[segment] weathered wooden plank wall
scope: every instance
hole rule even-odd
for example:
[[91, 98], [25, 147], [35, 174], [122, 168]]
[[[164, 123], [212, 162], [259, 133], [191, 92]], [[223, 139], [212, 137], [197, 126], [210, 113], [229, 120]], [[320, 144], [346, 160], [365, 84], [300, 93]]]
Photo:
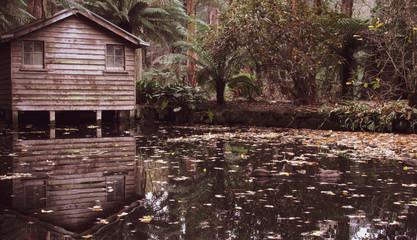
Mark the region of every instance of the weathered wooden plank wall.
[[[113, 191], [124, 192], [124, 196], [117, 196], [120, 200], [134, 196], [135, 171], [136, 167], [135, 157], [136, 149], [134, 137], [119, 137], [115, 138], [58, 139], [17, 141], [13, 143], [14, 151], [17, 155], [13, 159], [13, 172], [18, 173], [31, 174], [31, 176], [13, 179], [13, 204], [15, 208], [25, 209], [29, 196], [25, 196], [25, 189], [29, 186], [45, 187], [45, 196], [37, 196], [44, 199], [44, 206], [37, 206], [47, 210], [54, 210], [48, 214], [40, 214], [41, 218], [51, 221], [60, 226], [73, 230], [85, 227], [99, 217], [105, 217], [101, 211], [95, 211], [91, 209], [99, 200], [105, 212], [108, 207], [121, 202], [111, 198]], [[109, 189], [109, 185], [117, 181], [122, 181], [125, 189]]]
[[[73, 16], [12, 41], [12, 60], [13, 110], [21, 111], [40, 110], [52, 111], [59, 110], [133, 110], [135, 106], [135, 52], [133, 47], [126, 45], [125, 50], [125, 71], [118, 72], [107, 71], [105, 62], [106, 44], [127, 44], [121, 38], [80, 17]], [[22, 69], [22, 40], [34, 40], [45, 41], [45, 71], [33, 71]]]
[[10, 45], [9, 43], [5, 43], [1, 45], [0, 46], [0, 99], [0, 109], [6, 109], [10, 110], [11, 108], [11, 84], [10, 79], [11, 75], [10, 54]]

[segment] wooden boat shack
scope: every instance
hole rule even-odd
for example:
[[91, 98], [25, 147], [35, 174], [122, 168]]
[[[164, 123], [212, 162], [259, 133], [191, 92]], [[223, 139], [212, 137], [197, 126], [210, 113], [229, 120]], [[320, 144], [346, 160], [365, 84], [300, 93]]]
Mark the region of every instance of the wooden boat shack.
[[49, 112], [51, 124], [55, 124], [55, 111], [95, 111], [98, 123], [101, 123], [102, 111], [129, 111], [132, 120], [136, 105], [135, 82], [139, 80], [140, 72], [140, 52], [136, 49], [149, 46], [149, 44], [122, 29], [96, 14], [88, 11], [80, 11], [76, 9], [68, 9], [49, 17], [26, 25], [7, 33], [0, 35], [0, 111], [17, 125], [20, 111], [45, 111]]

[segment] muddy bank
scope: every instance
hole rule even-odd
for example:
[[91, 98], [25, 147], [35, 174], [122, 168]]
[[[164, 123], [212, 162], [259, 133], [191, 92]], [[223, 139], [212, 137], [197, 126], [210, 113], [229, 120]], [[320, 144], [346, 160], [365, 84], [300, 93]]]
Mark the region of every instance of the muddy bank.
[[303, 128], [310, 129], [358, 131], [378, 132], [415, 133], [417, 125], [417, 113], [410, 112], [408, 115], [401, 112], [390, 112], [390, 119], [384, 116], [380, 116], [374, 112], [367, 114], [350, 114], [347, 112], [335, 111], [304, 107], [300, 108], [283, 105], [279, 107], [253, 107], [249, 106], [245, 109], [236, 105], [229, 106], [221, 109], [217, 108], [208, 108], [185, 112], [175, 112], [169, 109], [162, 110], [154, 106], [138, 106], [138, 121], [147, 124], [157, 121], [162, 121], [191, 124], [207, 124], [226, 125], [230, 126], [235, 125], [255, 126], [289, 128], [299, 129]]

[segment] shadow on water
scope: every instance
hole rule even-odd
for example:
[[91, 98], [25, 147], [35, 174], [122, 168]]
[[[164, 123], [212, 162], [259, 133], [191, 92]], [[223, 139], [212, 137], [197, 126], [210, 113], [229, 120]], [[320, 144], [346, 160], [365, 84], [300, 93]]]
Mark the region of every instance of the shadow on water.
[[[363, 139], [389, 139], [392, 135], [363, 135], [324, 131], [253, 128], [154, 126], [139, 127], [138, 131], [118, 130], [104, 124], [102, 129], [92, 125], [85, 127], [57, 126], [54, 139], [50, 138], [49, 130], [30, 130], [19, 132], [19, 136], [0, 135], [1, 203], [3, 207], [0, 217], [0, 239], [74, 239], [83, 238], [108, 239], [367, 239], [417, 239], [417, 219], [416, 166], [405, 165], [406, 159], [416, 159], [417, 149], [411, 148], [401, 151], [398, 143], [396, 151], [376, 145]], [[39, 135], [30, 139], [31, 134]]]
[[78, 239], [88, 237], [99, 231], [102, 226], [118, 219], [118, 215], [125, 211], [129, 211], [140, 206], [138, 194], [141, 190], [140, 182], [142, 177], [138, 174], [136, 162], [136, 143], [132, 130], [120, 128], [111, 122], [104, 122], [102, 126], [94, 126], [94, 120], [80, 125], [60, 120], [54, 129], [46, 125], [36, 124], [37, 118], [29, 119], [25, 118], [17, 133], [9, 134], [1, 133], [0, 138], [0, 168], [1, 172], [0, 191], [0, 239]]

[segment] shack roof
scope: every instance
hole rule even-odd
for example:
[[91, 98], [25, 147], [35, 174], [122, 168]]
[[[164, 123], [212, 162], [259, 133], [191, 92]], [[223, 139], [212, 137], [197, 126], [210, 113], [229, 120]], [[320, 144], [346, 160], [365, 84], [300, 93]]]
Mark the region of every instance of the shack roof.
[[30, 33], [72, 16], [81, 16], [100, 26], [117, 35], [139, 48], [144, 47], [150, 46], [150, 44], [137, 37], [107, 20], [95, 13], [88, 10], [81, 11], [75, 8], [63, 10], [49, 17], [42, 19], [36, 21], [22, 26], [11, 31], [0, 35], [0, 42], [7, 42]]

